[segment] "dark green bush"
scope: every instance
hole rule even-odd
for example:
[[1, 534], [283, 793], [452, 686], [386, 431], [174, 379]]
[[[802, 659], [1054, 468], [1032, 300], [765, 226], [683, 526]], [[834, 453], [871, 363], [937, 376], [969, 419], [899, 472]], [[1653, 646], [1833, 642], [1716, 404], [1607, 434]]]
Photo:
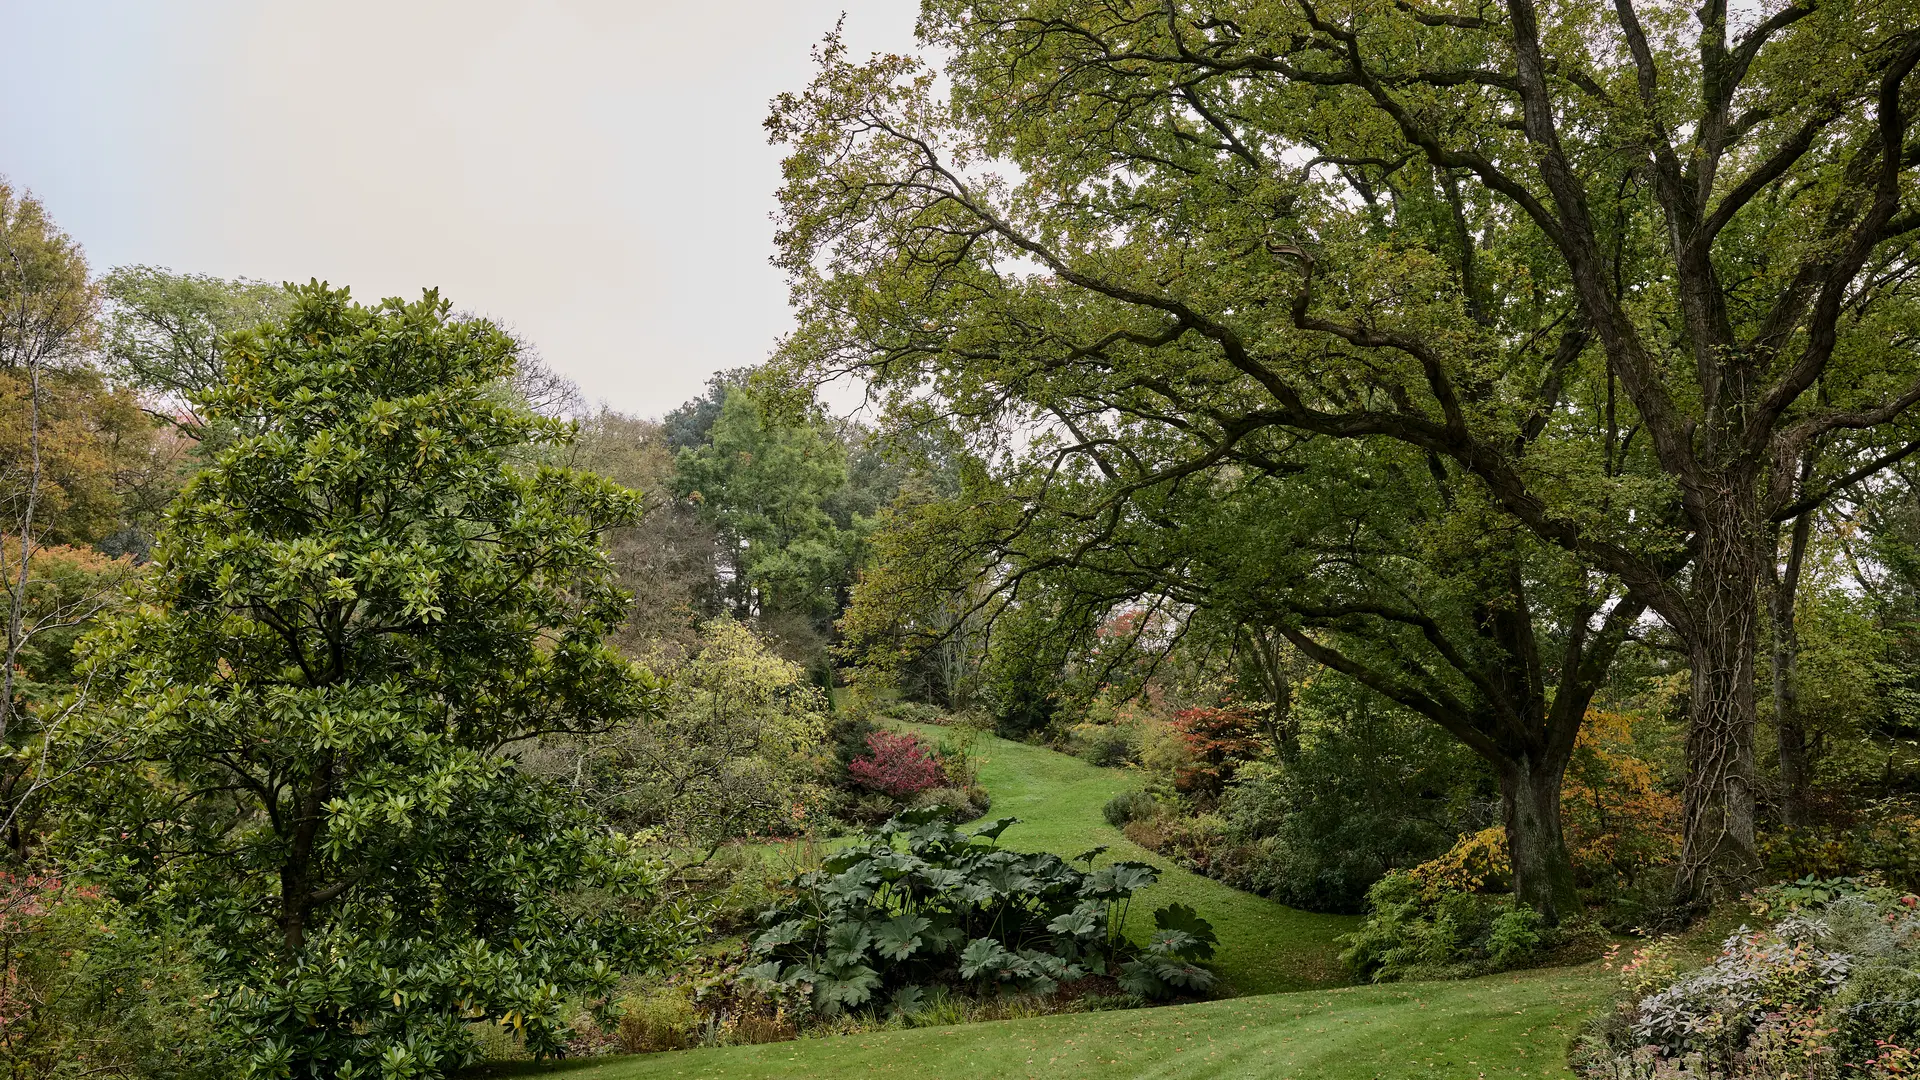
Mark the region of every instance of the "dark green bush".
[[[929, 985], [963, 986], [977, 992], [1051, 993], [1060, 983], [1112, 970], [1129, 993], [1148, 998], [1208, 989], [1214, 977], [1197, 963], [1212, 954], [1212, 930], [1189, 909], [1164, 909], [1155, 915], [1160, 928], [1144, 948], [1135, 948], [1120, 932], [1134, 892], [1156, 880], [1159, 872], [1148, 864], [1124, 861], [1084, 871], [1052, 854], [1018, 853], [997, 848], [997, 837], [1016, 820], [1006, 817], [966, 834], [937, 808], [905, 812], [827, 860], [820, 869], [791, 880], [792, 900], [763, 912], [751, 949], [758, 962], [740, 972], [740, 983], [769, 996], [804, 994], [812, 1008], [826, 1014], [889, 1003], [896, 1011], [913, 1013]], [[1099, 850], [1081, 856], [1090, 867]]]
[[1920, 973], [1911, 959], [1901, 960], [1880, 957], [1855, 970], [1844, 987], [1835, 995], [1831, 1008], [1838, 1021], [1831, 1044], [1842, 1061], [1863, 1061], [1872, 1056], [1881, 1042], [1909, 1048], [1920, 1047]]
[[825, 770], [830, 782], [846, 787], [852, 787], [847, 768], [853, 759], [868, 753], [867, 738], [880, 729], [866, 709], [848, 709], [833, 714], [828, 725], [827, 742], [833, 748], [834, 762]]
[[1514, 968], [1534, 959], [1544, 942], [1543, 925], [1537, 912], [1506, 897], [1436, 888], [1403, 871], [1386, 874], [1368, 892], [1369, 917], [1359, 930], [1343, 939], [1348, 945], [1340, 960], [1358, 977], [1380, 982], [1419, 977], [1464, 977]]
[[1072, 727], [1068, 733], [1067, 744], [1070, 753], [1092, 764], [1103, 767], [1117, 767], [1138, 760], [1140, 752], [1140, 732], [1137, 726], [1129, 724], [1082, 723]]
[[1133, 790], [1116, 795], [1103, 806], [1103, 815], [1110, 825], [1120, 829], [1133, 821], [1153, 817], [1157, 812], [1156, 802], [1151, 794], [1143, 790]]
[[1335, 714], [1336, 701], [1324, 706], [1326, 721], [1289, 761], [1279, 764], [1254, 763], [1244, 766], [1219, 808], [1229, 825], [1223, 840], [1242, 849], [1209, 862], [1220, 864], [1222, 880], [1309, 911], [1360, 911], [1368, 888], [1389, 870], [1414, 866], [1448, 850], [1457, 835], [1480, 825], [1467, 812], [1477, 800], [1493, 795], [1484, 767], [1471, 754], [1432, 725], [1411, 717], [1357, 706]]

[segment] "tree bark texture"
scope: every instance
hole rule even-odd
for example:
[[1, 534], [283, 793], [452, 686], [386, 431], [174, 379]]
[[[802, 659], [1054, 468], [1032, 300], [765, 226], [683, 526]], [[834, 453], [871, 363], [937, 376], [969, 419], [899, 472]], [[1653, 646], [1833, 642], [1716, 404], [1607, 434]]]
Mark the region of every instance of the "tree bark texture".
[[1744, 511], [1739, 499], [1724, 502], [1699, 547], [1693, 588], [1694, 612], [1686, 636], [1691, 664], [1690, 717], [1686, 745], [1687, 776], [1683, 792], [1683, 844], [1676, 886], [1677, 897], [1690, 903], [1706, 897], [1714, 889], [1738, 889], [1749, 883], [1758, 866], [1755, 832], [1755, 770], [1754, 737], [1757, 719], [1754, 686], [1765, 550], [1758, 542], [1765, 532]]
[[1540, 912], [1550, 924], [1558, 921], [1562, 913], [1579, 910], [1580, 903], [1571, 857], [1564, 836], [1560, 808], [1563, 780], [1569, 757], [1563, 755], [1547, 755], [1540, 759], [1524, 759], [1499, 763], [1504, 823], [1513, 870], [1515, 898]]

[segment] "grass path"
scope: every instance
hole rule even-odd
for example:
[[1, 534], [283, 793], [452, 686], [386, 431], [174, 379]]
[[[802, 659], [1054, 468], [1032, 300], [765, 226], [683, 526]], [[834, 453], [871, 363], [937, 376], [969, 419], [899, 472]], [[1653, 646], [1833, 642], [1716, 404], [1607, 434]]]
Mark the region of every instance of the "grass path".
[[[1358, 925], [1355, 917], [1304, 913], [1174, 866], [1172, 862], [1135, 845], [1105, 821], [1101, 808], [1116, 794], [1139, 785], [1139, 779], [1121, 770], [1100, 768], [1051, 750], [982, 734], [971, 749], [980, 766], [980, 781], [994, 798], [989, 817], [1014, 816], [1022, 820], [1002, 836], [1003, 845], [1021, 850], [1049, 851], [1067, 858], [1103, 844], [1110, 848], [1102, 860], [1129, 859], [1152, 863], [1161, 869], [1161, 881], [1135, 897], [1128, 928], [1139, 939], [1152, 929], [1151, 910], [1175, 902], [1187, 903], [1213, 923], [1221, 941], [1215, 965], [1227, 993], [1243, 995], [1332, 987], [1348, 981], [1337, 961], [1335, 938]], [[951, 734], [942, 728], [921, 725], [902, 725], [934, 741]]]
[[[892, 1080], [966, 1080], [1103, 1078], [1317, 1080], [1566, 1077], [1565, 1048], [1584, 1016], [1604, 994], [1606, 982], [1590, 969], [1556, 969], [1448, 983], [1412, 983], [1236, 998], [1184, 1006], [1079, 1014], [606, 1059], [547, 1071], [566, 1080], [661, 1080], [888, 1077]], [[492, 1077], [522, 1075], [519, 1069], [500, 1067], [475, 1074]]]

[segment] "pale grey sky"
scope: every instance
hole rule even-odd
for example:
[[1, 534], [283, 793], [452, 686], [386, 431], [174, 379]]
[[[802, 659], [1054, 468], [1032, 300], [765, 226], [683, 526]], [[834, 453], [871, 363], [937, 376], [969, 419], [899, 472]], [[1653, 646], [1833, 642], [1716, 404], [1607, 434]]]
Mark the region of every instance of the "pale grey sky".
[[782, 276], [768, 265], [779, 154], [760, 129], [769, 98], [810, 78], [809, 51], [844, 11], [851, 52], [910, 50], [916, 0], [734, 0], [730, 2], [430, 0], [0, 0], [0, 29], [10, 41], [0, 73], [0, 173], [41, 196], [53, 216], [85, 246], [95, 270], [136, 262], [225, 276], [334, 281], [366, 300], [436, 285], [458, 306], [497, 318], [535, 342], [549, 362], [615, 408], [655, 415], [697, 393], [712, 371], [759, 362], [790, 323]]

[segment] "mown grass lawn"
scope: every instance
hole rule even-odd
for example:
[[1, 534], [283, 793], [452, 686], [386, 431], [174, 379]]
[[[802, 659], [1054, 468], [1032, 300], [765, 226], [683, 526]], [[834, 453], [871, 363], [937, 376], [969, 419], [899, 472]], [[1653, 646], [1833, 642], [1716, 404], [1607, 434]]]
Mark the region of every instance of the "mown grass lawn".
[[[1611, 983], [1593, 967], [1520, 973], [1460, 982], [1398, 984], [1239, 998], [1164, 1008], [1078, 1014], [606, 1059], [542, 1070], [566, 1080], [657, 1080], [888, 1077], [898, 1080], [986, 1080], [990, 1078], [1264, 1078], [1268, 1080], [1395, 1080], [1402, 1078], [1567, 1077], [1564, 1049]], [[474, 1074], [488, 1077], [524, 1075], [520, 1068], [499, 1065]]]

